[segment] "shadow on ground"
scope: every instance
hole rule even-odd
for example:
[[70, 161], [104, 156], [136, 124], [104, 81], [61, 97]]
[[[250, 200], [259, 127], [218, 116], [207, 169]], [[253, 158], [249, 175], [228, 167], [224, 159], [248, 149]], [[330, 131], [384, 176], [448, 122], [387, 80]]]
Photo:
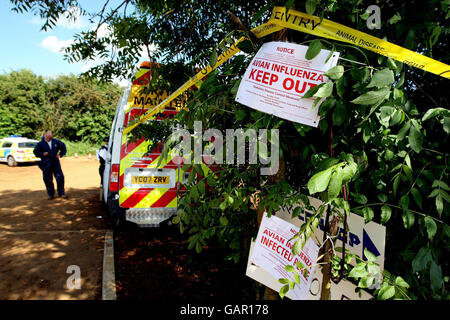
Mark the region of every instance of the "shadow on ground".
[[255, 299], [256, 285], [254, 281], [245, 276], [246, 260], [236, 264], [231, 261], [223, 261], [228, 252], [217, 247], [208, 247], [200, 254], [188, 249], [188, 235], [180, 233], [178, 227], [174, 226], [160, 228], [142, 229], [134, 229], [130, 227], [120, 231], [115, 231], [115, 264], [117, 292], [118, 299], [127, 300], [187, 300], [221, 299], [234, 300]]
[[0, 232], [5, 231], [36, 231], [97, 229], [106, 227], [104, 220], [96, 217], [105, 215], [101, 209], [99, 198], [99, 188], [91, 188], [89, 189], [69, 189], [65, 191], [69, 195], [69, 199], [58, 198], [51, 200], [47, 200], [47, 196], [45, 191], [33, 191], [29, 190], [0, 192]]
[[[105, 229], [107, 225], [104, 220], [96, 217], [103, 214], [100, 207], [98, 188], [90, 189], [68, 189], [69, 199], [60, 198], [50, 201], [46, 199], [45, 191], [5, 191], [0, 193], [0, 273], [2, 277], [0, 284], [0, 299], [101, 299], [102, 266]], [[67, 273], [67, 268], [72, 265], [80, 267], [81, 289], [69, 289], [66, 282], [73, 273]]]

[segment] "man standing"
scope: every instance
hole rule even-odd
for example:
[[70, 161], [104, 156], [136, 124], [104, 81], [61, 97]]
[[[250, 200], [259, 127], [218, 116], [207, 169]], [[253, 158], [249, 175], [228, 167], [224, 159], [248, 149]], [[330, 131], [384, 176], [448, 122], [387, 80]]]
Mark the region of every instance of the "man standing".
[[101, 186], [103, 186], [103, 175], [104, 173], [106, 160], [108, 151], [107, 152], [108, 147], [108, 143], [109, 139], [107, 138], [104, 139], [105, 144], [100, 148], [99, 153], [99, 159], [100, 163], [99, 172], [101, 179]]
[[55, 191], [53, 181], [53, 175], [57, 183], [58, 196], [65, 198], [67, 198], [64, 189], [64, 178], [59, 159], [66, 154], [66, 147], [64, 143], [56, 139], [53, 139], [52, 131], [47, 131], [40, 142], [35, 147], [33, 152], [37, 157], [41, 158], [39, 165], [40, 168], [43, 172], [43, 178], [47, 191], [49, 200], [54, 199], [55, 195]]

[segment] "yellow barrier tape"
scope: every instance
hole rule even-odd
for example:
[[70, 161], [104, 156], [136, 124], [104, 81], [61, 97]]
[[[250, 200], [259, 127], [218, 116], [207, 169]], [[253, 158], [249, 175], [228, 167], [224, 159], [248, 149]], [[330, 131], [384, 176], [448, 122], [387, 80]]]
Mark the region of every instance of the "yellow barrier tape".
[[321, 22], [319, 17], [314, 16], [293, 10], [289, 10], [286, 15], [286, 7], [275, 7], [270, 20], [281, 26], [291, 29], [331, 39], [349, 43], [391, 58], [412, 66], [441, 76], [446, 78], [450, 78], [450, 66], [420, 54], [383, 40], [326, 19]]
[[[279, 31], [286, 28], [356, 45], [360, 47], [377, 53], [407, 64], [441, 76], [446, 78], [450, 78], [450, 66], [402, 47], [334, 22], [326, 19], [320, 21], [319, 17], [314, 16], [290, 9], [286, 15], [286, 7], [274, 7], [270, 20], [262, 25], [254, 28], [250, 31], [258, 38], [261, 38], [272, 33]], [[137, 122], [124, 129], [125, 134], [131, 132], [134, 128], [143, 123], [159, 112], [172, 101], [211, 72], [240, 51], [237, 46], [241, 42], [248, 39], [245, 35], [237, 41], [227, 50], [218, 57], [216, 65], [212, 67], [209, 65], [204, 68], [153, 109], [141, 116]]]
[[[138, 121], [124, 129], [124, 134], [131, 132], [134, 128], [150, 119], [154, 115], [159, 112], [173, 100], [176, 98], [211, 72], [240, 51], [237, 46], [241, 42], [249, 38], [245, 36], [238, 40], [227, 50], [222, 53], [217, 59], [216, 65], [213, 68], [209, 65], [204, 68], [174, 92], [157, 106], [140, 117]], [[250, 30], [258, 39], [274, 32], [282, 30], [284, 27], [270, 21], [269, 22]]]
[[175, 91], [163, 101], [155, 107], [147, 112], [141, 116], [137, 122], [131, 125], [124, 129], [124, 134], [126, 134], [133, 130], [134, 128], [150, 119], [152, 116], [159, 112], [169, 104], [173, 100], [183, 93], [203, 78], [230, 58], [235, 54], [240, 51], [237, 47], [239, 43], [246, 39], [246, 37], [242, 37], [236, 42], [227, 50], [220, 55], [217, 59], [216, 65], [212, 67], [209, 65], [204, 68]]

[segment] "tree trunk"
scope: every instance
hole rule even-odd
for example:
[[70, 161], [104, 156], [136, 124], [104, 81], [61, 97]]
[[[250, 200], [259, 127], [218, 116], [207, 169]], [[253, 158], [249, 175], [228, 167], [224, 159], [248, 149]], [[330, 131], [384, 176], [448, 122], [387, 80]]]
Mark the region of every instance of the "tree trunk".
[[[330, 300], [331, 296], [331, 291], [330, 293], [331, 285], [331, 263], [333, 256], [332, 244], [331, 241], [336, 242], [327, 238], [325, 245], [323, 262], [325, 262], [324, 266], [322, 269], [323, 276], [322, 283], [321, 295], [320, 300]], [[330, 224], [329, 232], [331, 237], [337, 236], [338, 232], [339, 222], [340, 218], [338, 216], [334, 216]]]

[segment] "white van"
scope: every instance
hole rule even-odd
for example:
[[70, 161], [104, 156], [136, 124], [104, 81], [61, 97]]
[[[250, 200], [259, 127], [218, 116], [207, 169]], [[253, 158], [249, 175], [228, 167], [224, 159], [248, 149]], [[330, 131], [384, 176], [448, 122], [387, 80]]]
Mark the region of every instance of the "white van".
[[[145, 61], [137, 72], [132, 85], [124, 90], [117, 107], [111, 129], [108, 146], [108, 152], [103, 179], [104, 183], [102, 187], [102, 203], [107, 208], [114, 224], [116, 225], [125, 220], [135, 223], [143, 227], [156, 227], [176, 213], [178, 199], [184, 190], [182, 181], [188, 177], [182, 172], [183, 164], [170, 157], [157, 168], [157, 165], [163, 145], [142, 139], [133, 142], [123, 131], [129, 123], [156, 105], [168, 96], [168, 92], [143, 94], [142, 88], [150, 81], [151, 73], [150, 67], [155, 65]], [[181, 100], [174, 100], [166, 109], [153, 117], [150, 121], [157, 121], [175, 116], [181, 109]]]

